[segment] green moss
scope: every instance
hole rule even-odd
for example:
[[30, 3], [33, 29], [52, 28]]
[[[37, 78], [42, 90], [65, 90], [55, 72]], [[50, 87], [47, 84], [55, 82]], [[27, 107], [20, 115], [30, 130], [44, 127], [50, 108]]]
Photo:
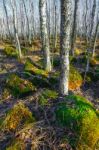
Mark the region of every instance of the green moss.
[[42, 76], [47, 77], [48, 76], [48, 72], [45, 71], [36, 67], [32, 62], [30, 59], [27, 59], [26, 63], [25, 64], [25, 71], [33, 73], [33, 74]]
[[13, 74], [9, 76], [6, 82], [9, 89], [10, 87], [11, 90], [13, 95], [16, 96], [21, 96], [28, 93], [32, 91], [35, 91], [36, 90], [35, 86], [31, 85], [33, 84], [27, 80], [25, 80], [21, 78], [14, 74]]
[[70, 66], [70, 70], [69, 79], [69, 88], [70, 90], [74, 90], [78, 88], [82, 85], [82, 77], [78, 70], [74, 67], [72, 66]]
[[17, 57], [16, 49], [14, 47], [10, 46], [6, 46], [4, 50], [4, 51], [7, 56], [13, 57]]
[[23, 124], [25, 126], [27, 124], [35, 122], [35, 119], [33, 115], [32, 117], [32, 114], [26, 106], [21, 102], [20, 102], [16, 104], [15, 104], [13, 108], [9, 111], [8, 111], [4, 120], [2, 124], [2, 128], [9, 131], [12, 130], [10, 131], [16, 130], [21, 124], [21, 128]]
[[40, 105], [44, 106], [49, 104], [49, 100], [53, 99], [53, 100], [57, 98], [58, 97], [58, 93], [55, 91], [47, 89], [45, 89], [41, 94], [39, 97], [39, 101]]
[[[60, 124], [67, 127], [75, 133], [74, 144], [73, 146], [77, 148], [77, 147], [81, 146], [83, 149], [83, 145], [86, 145], [88, 147], [93, 149], [93, 148], [97, 142], [99, 138], [99, 113], [97, 112], [96, 111], [91, 103], [84, 98], [80, 96], [74, 95], [70, 95], [66, 97], [66, 102], [59, 104], [59, 105], [56, 111], [56, 118]], [[74, 142], [70, 140], [72, 139], [69, 139], [71, 144]]]

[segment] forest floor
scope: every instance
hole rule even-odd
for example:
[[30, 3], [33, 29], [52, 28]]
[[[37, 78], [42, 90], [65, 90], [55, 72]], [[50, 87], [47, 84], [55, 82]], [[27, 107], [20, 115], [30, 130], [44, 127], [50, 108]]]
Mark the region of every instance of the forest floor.
[[[27, 57], [37, 63], [37, 62], [42, 54], [40, 51], [34, 51], [29, 54], [29, 53], [24, 57], [22, 61], [20, 61], [17, 59], [13, 57], [8, 57], [4, 52], [4, 48], [1, 44], [0, 49], [0, 116], [1, 120], [6, 117], [6, 112], [7, 112], [12, 109], [14, 105], [20, 102], [24, 103], [26, 107], [28, 107], [31, 112], [36, 115], [35, 116], [37, 121], [35, 126], [37, 127], [33, 129], [34, 135], [35, 137], [38, 135], [37, 139], [35, 138], [33, 143], [35, 146], [41, 145], [41, 150], [43, 149], [44, 144], [48, 146], [48, 150], [50, 146], [50, 149], [55, 150], [53, 149], [60, 150], [66, 149], [68, 150], [72, 150], [72, 149], [69, 143], [64, 144], [64, 143], [60, 142], [62, 137], [63, 137], [64, 133], [71, 137], [74, 135], [68, 129], [60, 128], [56, 122], [55, 118], [55, 114], [54, 112], [58, 104], [62, 101], [64, 101], [64, 97], [60, 96], [58, 96], [55, 100], [50, 102], [47, 106], [40, 106], [38, 102], [38, 97], [41, 93], [43, 91], [48, 88], [46, 86], [42, 85], [42, 87], [37, 87], [36, 91], [26, 95], [22, 97], [16, 97], [11, 94], [8, 94], [4, 93], [4, 89], [6, 89], [6, 78], [12, 74], [16, 74], [22, 78], [27, 80], [24, 76], [24, 65], [26, 61]], [[93, 81], [89, 83], [86, 83], [78, 89], [74, 90], [73, 93], [78, 94], [85, 97], [87, 99], [92, 102], [96, 109], [99, 109], [99, 81], [95, 82]], [[16, 132], [9, 131], [11, 132], [1, 130], [0, 137], [0, 150], [6, 150], [6, 149], [11, 143], [12, 139], [17, 137], [19, 133], [18, 132], [19, 130]], [[84, 69], [80, 64], [78, 66], [78, 62], [73, 65], [77, 67], [80, 72]], [[53, 88], [52, 84], [50, 82], [49, 85], [48, 89], [54, 90], [58, 92], [57, 87], [57, 86]], [[27, 149], [31, 149], [30, 146], [30, 141], [26, 141]], [[28, 79], [30, 82], [32, 77], [29, 77]], [[42, 139], [46, 140], [43, 144], [42, 140], [43, 141]], [[78, 60], [79, 62], [80, 56], [78, 56]], [[40, 136], [39, 134], [38, 132], [40, 132]]]

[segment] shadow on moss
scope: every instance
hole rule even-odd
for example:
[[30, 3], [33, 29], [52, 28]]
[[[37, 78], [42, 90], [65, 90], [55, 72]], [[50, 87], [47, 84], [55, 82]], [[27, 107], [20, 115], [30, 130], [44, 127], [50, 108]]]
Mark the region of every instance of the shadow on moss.
[[93, 149], [99, 138], [99, 114], [95, 109], [91, 103], [84, 98], [76, 95], [70, 95], [66, 97], [66, 102], [62, 103], [60, 103], [56, 111], [56, 118], [57, 120], [60, 124], [61, 125], [66, 127], [73, 132], [75, 136], [73, 138], [69, 138], [70, 144], [72, 144], [72, 146], [79, 150], [81, 146], [83, 150], [84, 146], [85, 145], [88, 149], [88, 147], [92, 149]]

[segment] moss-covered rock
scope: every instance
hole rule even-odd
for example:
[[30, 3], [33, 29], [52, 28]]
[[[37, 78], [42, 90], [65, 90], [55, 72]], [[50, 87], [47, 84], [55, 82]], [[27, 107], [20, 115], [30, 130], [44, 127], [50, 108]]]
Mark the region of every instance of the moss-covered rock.
[[25, 69], [24, 67], [25, 71], [30, 72], [36, 75], [40, 75], [46, 77], [48, 77], [48, 72], [43, 70], [44, 69], [40, 69], [35, 66], [30, 59], [27, 59], [26, 63], [25, 64]]
[[34, 85], [33, 87], [33, 84], [29, 81], [21, 78], [15, 74], [13, 74], [9, 76], [6, 82], [7, 83], [7, 87], [11, 89], [12, 94], [15, 96], [21, 96], [28, 93], [32, 91], [35, 91], [36, 89]]
[[25, 126], [27, 124], [35, 122], [35, 119], [30, 110], [21, 102], [20, 102], [16, 104], [15, 104], [13, 108], [9, 111], [8, 111], [4, 120], [1, 127], [6, 130], [10, 131], [14, 131], [15, 130], [21, 125], [21, 128], [23, 124]]
[[53, 90], [45, 89], [42, 93], [41, 91], [41, 95], [39, 97], [39, 101], [40, 105], [44, 106], [49, 104], [49, 100], [53, 99], [53, 100], [57, 98], [58, 97], [58, 93], [57, 92]]
[[82, 149], [83, 150], [87, 150], [88, 148], [93, 149], [94, 149], [95, 144], [98, 142], [99, 138], [99, 112], [97, 112], [93, 106], [89, 101], [84, 98], [80, 96], [74, 95], [70, 95], [66, 97], [66, 102], [62, 103], [59, 104], [56, 111], [56, 118], [58, 122], [62, 125], [66, 127], [73, 132], [75, 136], [73, 140], [75, 141], [71, 141], [71, 139], [69, 139], [71, 144], [74, 143], [74, 145], [73, 145], [76, 149], [80, 150], [81, 147]]
[[82, 81], [82, 77], [77, 69], [72, 66], [70, 66], [70, 70], [69, 81], [69, 88], [70, 90], [74, 90], [78, 88], [82, 85], [83, 79]]
[[7, 47], [6, 45], [4, 51], [7, 56], [13, 57], [17, 57], [16, 49], [12, 46], [8, 45]]

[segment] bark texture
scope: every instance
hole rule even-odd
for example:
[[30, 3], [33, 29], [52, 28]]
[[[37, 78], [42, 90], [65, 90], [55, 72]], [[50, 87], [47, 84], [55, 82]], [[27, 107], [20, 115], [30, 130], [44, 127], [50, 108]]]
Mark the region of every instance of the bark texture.
[[47, 24], [47, 17], [46, 4], [46, 0], [39, 0], [39, 6], [40, 18], [40, 22], [41, 34], [42, 44], [42, 48], [44, 55], [44, 66], [45, 70], [50, 71], [51, 71], [51, 61], [50, 56], [49, 41], [48, 35]]
[[76, 37], [77, 23], [77, 16], [78, 4], [79, 0], [75, 0], [74, 14], [73, 22], [72, 26], [73, 25], [72, 29], [71, 40], [71, 52], [74, 57], [74, 53], [75, 49], [74, 51], [75, 45]]
[[71, 46], [71, 32], [72, 26], [71, 22], [72, 14], [72, 0], [61, 0], [61, 46], [60, 55], [61, 65], [60, 80], [60, 93], [63, 95], [68, 95], [68, 91], [69, 77], [69, 53]]

